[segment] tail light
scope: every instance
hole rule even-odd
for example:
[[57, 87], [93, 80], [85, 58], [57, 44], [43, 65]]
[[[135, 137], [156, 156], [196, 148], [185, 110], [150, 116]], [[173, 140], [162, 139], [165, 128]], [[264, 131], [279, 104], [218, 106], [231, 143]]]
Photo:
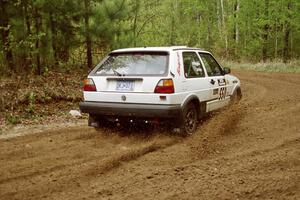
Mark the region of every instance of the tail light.
[[94, 83], [93, 79], [89, 78], [84, 80], [84, 85], [83, 90], [86, 91], [96, 91], [96, 87]]
[[172, 79], [163, 79], [159, 81], [154, 91], [154, 93], [164, 93], [169, 94], [174, 93], [174, 84]]

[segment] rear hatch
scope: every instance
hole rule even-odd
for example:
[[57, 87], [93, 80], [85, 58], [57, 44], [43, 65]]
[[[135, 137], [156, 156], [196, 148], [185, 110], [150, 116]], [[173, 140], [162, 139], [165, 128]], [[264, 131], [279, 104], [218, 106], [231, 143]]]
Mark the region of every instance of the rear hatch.
[[152, 51], [154, 52], [145, 51], [145, 52], [137, 51], [139, 52], [132, 52], [112, 53], [90, 73], [89, 78], [92, 78], [96, 86], [97, 92], [85, 92], [85, 100], [90, 101], [124, 102], [120, 96], [125, 94], [127, 98], [125, 103], [139, 103], [143, 99], [143, 103], [157, 103], [157, 98], [153, 99], [153, 95], [146, 97], [145, 94], [154, 94], [154, 91], [158, 83], [162, 78], [168, 75], [169, 52]]

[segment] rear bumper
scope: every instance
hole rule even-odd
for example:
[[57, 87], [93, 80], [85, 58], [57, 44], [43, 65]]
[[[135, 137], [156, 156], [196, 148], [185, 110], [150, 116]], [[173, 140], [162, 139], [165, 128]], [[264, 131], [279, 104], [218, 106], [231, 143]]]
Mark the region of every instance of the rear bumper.
[[96, 102], [81, 102], [80, 104], [80, 108], [81, 112], [86, 113], [97, 115], [111, 116], [132, 117], [157, 118], [178, 118], [181, 114], [182, 110], [180, 105], [166, 105], [140, 104], [118, 103]]

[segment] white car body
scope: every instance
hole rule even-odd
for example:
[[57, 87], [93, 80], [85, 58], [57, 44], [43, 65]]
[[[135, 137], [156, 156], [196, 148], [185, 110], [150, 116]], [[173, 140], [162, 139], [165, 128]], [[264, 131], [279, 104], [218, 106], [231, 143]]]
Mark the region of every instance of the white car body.
[[[115, 74], [107, 75], [98, 75], [97, 71], [102, 64], [107, 60], [109, 56], [102, 61], [88, 76], [89, 79], [92, 79], [96, 87], [96, 91], [84, 91], [84, 102], [80, 105], [81, 111], [96, 115], [102, 115], [118, 117], [118, 108], [109, 113], [110, 108], [115, 104], [121, 110], [123, 105], [131, 106], [130, 108], [135, 109], [135, 105], [143, 113], [142, 106], [167, 106], [174, 105], [183, 110], [188, 103], [193, 100], [199, 101], [198, 109], [202, 109], [200, 113], [213, 111], [229, 104], [231, 97], [238, 92], [240, 95], [240, 82], [238, 78], [229, 74], [230, 70], [226, 73], [223, 68], [219, 65], [222, 74], [208, 74], [208, 65], [214, 65], [215, 69], [216, 65], [212, 64], [214, 59], [211, 53], [195, 48], [177, 46], [173, 47], [157, 47], [131, 48], [116, 50], [111, 53], [113, 55], [142, 52], [146, 54], [156, 52], [165, 52], [168, 56], [166, 73], [155, 76], [137, 76], [133, 75], [123, 76], [116, 76]], [[155, 88], [162, 79], [169, 79], [173, 81], [174, 93], [166, 94], [158, 93], [154, 93]], [[117, 82], [129, 80], [134, 82], [131, 90], [123, 91], [117, 90]], [[137, 114], [133, 111], [132, 113], [128, 110], [120, 115], [123, 116], [143, 118], [143, 114]], [[186, 77], [188, 68], [189, 73], [192, 71], [202, 77]], [[93, 112], [93, 110], [102, 110], [106, 103], [110, 103], [106, 110], [102, 112]], [[104, 103], [104, 105], [94, 107], [88, 103]], [[162, 116], [162, 118], [178, 118], [178, 116]], [[188, 64], [184, 63], [183, 59], [185, 59]], [[189, 65], [189, 68], [185, 67], [183, 65]], [[153, 117], [146, 115], [144, 117]]]

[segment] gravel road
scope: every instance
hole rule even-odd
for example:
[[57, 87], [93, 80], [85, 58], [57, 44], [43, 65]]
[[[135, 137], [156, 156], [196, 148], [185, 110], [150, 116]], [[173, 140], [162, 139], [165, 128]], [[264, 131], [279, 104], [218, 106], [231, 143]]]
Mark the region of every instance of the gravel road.
[[[148, 127], [141, 127], [134, 130], [104, 129], [97, 131], [82, 124], [71, 126], [60, 125], [37, 132], [30, 130], [17, 130], [24, 136], [0, 138], [0, 200], [17, 199], [128, 199], [250, 199], [300, 199], [300, 74], [245, 72], [240, 71], [233, 73], [241, 78], [243, 94], [243, 99], [239, 104], [221, 111], [216, 112], [204, 120], [199, 127], [195, 135], [185, 138], [179, 137], [163, 129]], [[34, 133], [25, 135], [25, 131]]]

